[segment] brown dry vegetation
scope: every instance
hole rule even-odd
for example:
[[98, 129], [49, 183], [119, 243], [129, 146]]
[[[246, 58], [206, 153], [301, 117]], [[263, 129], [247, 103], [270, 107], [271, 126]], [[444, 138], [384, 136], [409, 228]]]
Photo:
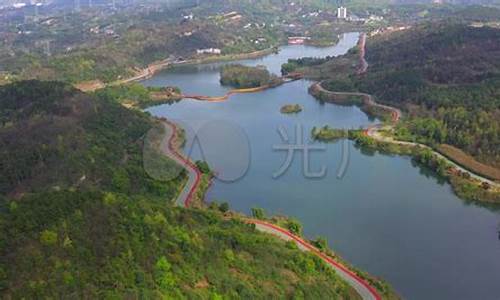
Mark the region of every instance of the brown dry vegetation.
[[485, 177], [498, 181], [500, 181], [500, 170], [496, 168], [489, 166], [479, 162], [472, 157], [461, 150], [457, 148], [446, 144], [442, 144], [437, 147], [438, 151], [453, 161], [474, 172]]
[[104, 87], [104, 83], [102, 81], [98, 80], [92, 80], [90, 81], [81, 82], [79, 83], [74, 85], [75, 87], [76, 88], [84, 92], [94, 91], [96, 90]]

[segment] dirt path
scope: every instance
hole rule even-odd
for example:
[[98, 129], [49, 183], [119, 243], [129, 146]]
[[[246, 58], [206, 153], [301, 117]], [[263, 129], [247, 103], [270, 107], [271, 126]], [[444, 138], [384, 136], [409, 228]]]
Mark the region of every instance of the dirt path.
[[106, 84], [98, 80], [77, 83], [74, 87], [84, 92], [91, 92], [110, 86], [115, 86], [125, 84], [150, 78], [158, 72], [171, 66], [209, 63], [221, 61], [226, 61], [248, 59], [257, 58], [271, 53], [276, 48], [272, 47], [268, 49], [260, 50], [249, 53], [245, 53], [202, 58], [198, 58], [180, 61], [174, 61], [167, 59], [151, 64], [144, 68], [139, 70], [132, 76], [127, 78], [114, 81]]
[[360, 57], [360, 62], [359, 67], [357, 73], [359, 75], [366, 73], [366, 72], [368, 68], [368, 63], [365, 58], [366, 50], [366, 33], [362, 33], [358, 42], [358, 48], [360, 52], [359, 59]]
[[[382, 129], [389, 130], [393, 128], [393, 125], [390, 125], [376, 124], [369, 127], [365, 130], [365, 134], [379, 141], [401, 145], [419, 147], [431, 150], [436, 157], [443, 159], [454, 168], [464, 173], [468, 174], [473, 178], [479, 181], [488, 183], [490, 185], [496, 188], [500, 188], [500, 183], [489, 179], [466, 168], [456, 163], [447, 157], [428, 146], [423, 144], [411, 142], [399, 141], [392, 138], [383, 136], [380, 132]], [[339, 96], [358, 96], [363, 98], [364, 104], [382, 109], [388, 111], [390, 111], [393, 124], [395, 124], [400, 121], [402, 114], [401, 110], [390, 106], [377, 103], [374, 99], [372, 95], [364, 93], [352, 92], [336, 92], [327, 90], [321, 85], [322, 81], [313, 85], [313, 88], [328, 95]], [[368, 67], [368, 64], [365, 59], [366, 34], [362, 34], [358, 45], [360, 48], [360, 66], [357, 72], [358, 74], [362, 74], [366, 72]]]
[[266, 85], [258, 87], [253, 88], [233, 89], [229, 91], [223, 96], [215, 96], [193, 95], [185, 95], [187, 94], [182, 95], [182, 98], [190, 99], [209, 102], [223, 102], [229, 100], [230, 97], [237, 94], [251, 93], [255, 93], [263, 91], [272, 88], [277, 87], [281, 85], [301, 79], [304, 76], [300, 73], [292, 73], [287, 75], [280, 77], [281, 83], [273, 85]]

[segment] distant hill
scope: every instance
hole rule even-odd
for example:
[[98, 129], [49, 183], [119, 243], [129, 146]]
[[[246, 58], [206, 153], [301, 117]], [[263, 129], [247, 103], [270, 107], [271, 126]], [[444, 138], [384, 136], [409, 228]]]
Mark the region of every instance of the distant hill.
[[394, 4], [429, 4], [436, 3], [443, 4], [464, 5], [500, 5], [500, 1], [498, 0], [396, 0]]

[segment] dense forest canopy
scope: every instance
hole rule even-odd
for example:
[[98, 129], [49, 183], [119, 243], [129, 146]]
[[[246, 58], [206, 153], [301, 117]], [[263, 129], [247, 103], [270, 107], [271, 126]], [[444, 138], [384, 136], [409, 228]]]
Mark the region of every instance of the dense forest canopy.
[[[168, 189], [166, 185], [160, 185], [147, 177], [142, 167], [141, 156], [142, 143], [141, 138], [154, 124], [145, 114], [125, 109], [113, 100], [105, 97], [94, 97], [84, 94], [65, 84], [53, 82], [26, 81], [0, 87], [0, 118], [1, 122], [0, 135], [2, 170], [3, 175], [0, 180], [0, 192], [8, 194], [13, 193], [22, 193], [53, 188], [67, 188], [76, 186], [109, 187], [117, 191], [133, 193], [143, 190], [165, 197]], [[170, 198], [173, 192], [170, 186]]]
[[346, 55], [329, 61], [319, 66], [313, 67], [312, 73], [327, 79], [324, 86], [331, 90], [344, 91], [360, 91], [375, 95], [378, 100], [404, 109], [409, 117], [400, 127], [397, 133], [401, 139], [418, 141], [432, 145], [449, 144], [459, 148], [484, 163], [500, 167], [500, 29], [487, 26], [474, 26], [470, 24], [453, 21], [443, 21], [420, 24], [401, 31], [376, 35], [368, 40], [366, 47], [366, 59], [369, 64], [368, 71], [361, 76], [357, 75], [352, 65], [357, 63], [357, 51], [352, 51]]
[[235, 88], [255, 88], [277, 83], [279, 80], [275, 75], [270, 73], [265, 67], [259, 67], [261, 66], [253, 67], [246, 66], [239, 64], [232, 64], [223, 67], [220, 72], [220, 84], [225, 85], [231, 86]]
[[[383, 83], [390, 80], [394, 85], [400, 84], [418, 89], [419, 85], [430, 84], [434, 87], [441, 85], [447, 85], [451, 87], [464, 86], [463, 93], [470, 84], [495, 84], [500, 76], [500, 30], [486, 26], [477, 28], [466, 24], [445, 23], [428, 23], [402, 32], [376, 37], [368, 43], [366, 58], [370, 64], [369, 79], [377, 78], [376, 75], [383, 75], [376, 83]], [[467, 99], [471, 105], [492, 105], [498, 107], [500, 103], [495, 94], [491, 94], [490, 98], [472, 99]], [[391, 98], [400, 98], [400, 94], [396, 94]], [[430, 99], [427, 101], [437, 101], [441, 99]], [[395, 78], [400, 78], [397, 82], [393, 82]]]
[[[370, 64], [369, 70], [365, 77], [357, 82], [358, 89], [375, 94], [381, 101], [389, 102], [401, 107], [406, 107], [415, 117], [424, 119], [411, 121], [408, 127], [411, 133], [423, 138], [429, 143], [450, 144], [464, 150], [484, 162], [500, 167], [500, 29], [485, 26], [478, 28], [463, 24], [438, 23], [422, 25], [408, 31], [377, 39], [367, 45], [367, 59]], [[417, 109], [414, 105], [419, 105], [422, 109]]]
[[[292, 297], [344, 299], [357, 297], [354, 291], [338, 278], [334, 271], [316, 256], [299, 251], [295, 245], [258, 232], [250, 225], [223, 217], [221, 208], [216, 205], [210, 210], [183, 209], [174, 206], [172, 200], [181, 188], [185, 175], [166, 182], [149, 177], [143, 169], [141, 148], [146, 133], [157, 124], [143, 112], [123, 108], [110, 92], [89, 96], [66, 84], [55, 82], [26, 81], [0, 87], [0, 175], [0, 297], [9, 299], [66, 298], [140, 298], [212, 299], [233, 298], [266, 299]], [[158, 162], [163, 170], [171, 170], [178, 167], [161, 155]]]

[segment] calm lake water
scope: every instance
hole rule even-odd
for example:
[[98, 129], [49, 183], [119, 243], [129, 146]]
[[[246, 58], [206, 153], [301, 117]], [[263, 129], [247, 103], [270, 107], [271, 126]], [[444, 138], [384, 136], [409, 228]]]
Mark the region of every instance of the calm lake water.
[[[301, 80], [259, 93], [237, 95], [222, 103], [205, 103], [187, 99], [172, 105], [161, 105], [148, 109], [152, 114], [176, 120], [188, 128], [188, 146], [193, 141], [194, 131], [200, 132], [191, 154], [195, 160], [204, 157], [224, 180], [216, 180], [206, 196], [208, 200], [227, 201], [234, 210], [250, 213], [251, 207], [263, 207], [268, 214], [282, 214], [294, 217], [302, 222], [306, 237], [325, 236], [334, 250], [353, 265], [387, 280], [401, 296], [407, 299], [500, 299], [500, 241], [498, 236], [500, 213], [495, 210], [466, 203], [453, 195], [449, 185], [442, 183], [412, 163], [409, 157], [363, 154], [349, 142], [339, 142], [332, 144], [312, 144], [323, 149], [309, 151], [310, 171], [316, 172], [325, 166], [327, 174], [320, 178], [308, 178], [303, 169], [303, 152], [295, 152], [291, 165], [281, 177], [272, 178], [286, 160], [287, 152], [273, 149], [285, 143], [279, 133], [278, 128], [288, 135], [289, 143], [295, 145], [295, 129], [303, 129], [305, 144], [307, 144], [311, 127], [327, 125], [344, 128], [357, 128], [374, 122], [357, 108], [319, 103], [306, 92], [311, 82]], [[142, 83], [149, 86], [176, 85], [186, 94], [223, 95], [228, 89], [219, 85], [219, 70], [222, 63], [178, 67], [159, 74]], [[284, 46], [278, 54], [254, 60], [246, 60], [239, 62], [248, 65], [266, 65], [271, 72], [279, 73], [280, 67], [288, 58], [335, 55], [343, 54], [356, 43], [358, 34], [345, 34], [337, 46], [325, 48], [316, 48], [304, 46]], [[279, 112], [281, 105], [298, 102], [304, 109], [297, 115], [284, 115]], [[348, 162], [345, 176], [337, 176], [343, 160]], [[227, 181], [243, 175], [239, 180]]]

